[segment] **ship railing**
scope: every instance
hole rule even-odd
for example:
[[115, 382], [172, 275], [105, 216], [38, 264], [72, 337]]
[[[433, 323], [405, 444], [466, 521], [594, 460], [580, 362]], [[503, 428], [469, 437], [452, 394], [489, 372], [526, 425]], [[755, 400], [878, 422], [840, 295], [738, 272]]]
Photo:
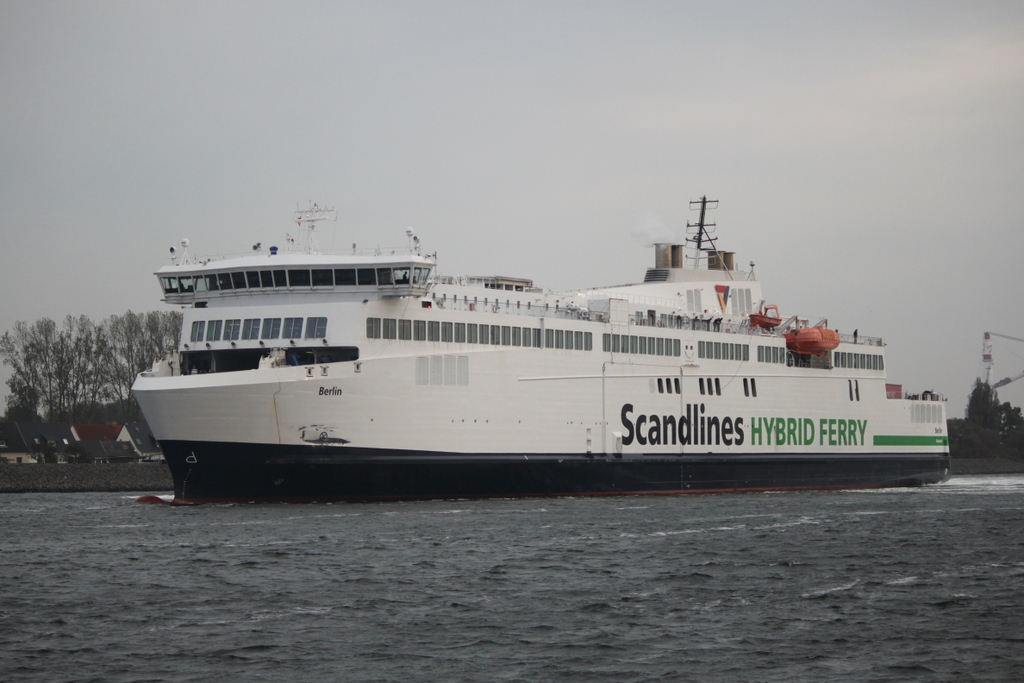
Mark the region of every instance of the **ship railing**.
[[882, 338], [859, 335], [847, 334], [840, 334], [839, 337], [841, 342], [846, 343], [873, 346], [884, 346]]
[[[421, 255], [419, 249], [407, 247], [386, 247], [358, 248], [354, 245], [351, 249], [338, 248], [320, 249], [308, 249], [286, 241], [283, 245], [277, 248], [277, 254], [311, 254], [333, 256], [412, 256]], [[189, 255], [189, 261], [193, 264], [204, 264], [211, 263], [248, 256], [270, 254], [270, 249], [260, 246], [260, 248], [245, 252], [217, 254], [200, 256], [194, 255]]]
[[580, 320], [603, 321], [604, 314], [573, 304], [565, 305], [560, 303], [553, 305], [546, 303], [523, 302], [517, 301], [492, 299], [488, 297], [484, 299], [470, 300], [463, 298], [434, 298], [434, 305], [443, 309], [467, 312], [494, 313], [540, 318], [547, 317], [571, 320]]

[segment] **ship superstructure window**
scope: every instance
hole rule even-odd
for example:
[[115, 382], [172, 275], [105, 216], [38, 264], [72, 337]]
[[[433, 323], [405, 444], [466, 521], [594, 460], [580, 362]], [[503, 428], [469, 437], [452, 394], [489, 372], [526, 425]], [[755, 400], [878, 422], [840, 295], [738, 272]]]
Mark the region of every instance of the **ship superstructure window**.
[[303, 318], [284, 318], [283, 323], [283, 329], [282, 338], [289, 339], [294, 339], [301, 338], [302, 334], [303, 322]]
[[205, 321], [193, 321], [191, 330], [190, 341], [195, 342], [202, 341], [205, 333]]
[[440, 325], [439, 321], [429, 321], [427, 325], [428, 329], [428, 333], [427, 340], [435, 342], [441, 340], [440, 333]]
[[224, 334], [224, 340], [227, 341], [238, 340], [241, 326], [241, 319], [231, 319], [225, 321]]
[[410, 285], [410, 268], [406, 267], [401, 268], [393, 268], [393, 281], [395, 285]]
[[701, 358], [745, 361], [749, 361], [750, 355], [750, 347], [746, 344], [739, 344], [723, 342], [698, 341], [698, 357]]
[[306, 331], [305, 338], [309, 339], [314, 338], [322, 338], [326, 337], [327, 323], [327, 317], [310, 317], [306, 319]]
[[[650, 337], [636, 337], [625, 335], [603, 334], [602, 347], [604, 351], [628, 353], [643, 355], [681, 356], [681, 340]], [[584, 340], [584, 348], [589, 351], [591, 342], [585, 335]], [[583, 333], [587, 336], [591, 333]]]
[[847, 352], [835, 352], [833, 355], [833, 360], [836, 367], [856, 369], [884, 370], [884, 360], [883, 356], [876, 354], [853, 353]]
[[361, 268], [357, 270], [357, 284], [361, 286], [369, 286], [376, 285], [376, 273], [375, 269], [369, 268]]
[[242, 272], [232, 272], [231, 275], [234, 290], [235, 289], [246, 289], [247, 287], [245, 274]]
[[260, 275], [259, 271], [247, 271], [245, 274], [247, 282], [247, 287], [250, 289], [257, 289], [261, 288]]
[[392, 268], [377, 268], [377, 283], [382, 286], [393, 284], [392, 273]]
[[269, 319], [264, 319], [261, 334], [261, 339], [266, 340], [280, 338], [281, 318], [271, 318]]
[[334, 274], [336, 286], [354, 286], [357, 282], [355, 269], [335, 269]]
[[311, 276], [312, 286], [316, 287], [321, 286], [334, 286], [333, 271], [330, 269], [315, 269], [311, 271]]
[[413, 339], [417, 341], [425, 341], [427, 337], [426, 334], [426, 321], [420, 320], [415, 320], [413, 323]]
[[242, 332], [242, 340], [254, 340], [259, 338], [260, 319], [246, 319], [243, 321]]
[[220, 341], [222, 328], [222, 320], [216, 320], [214, 321], [209, 321], [207, 328], [206, 341]]
[[478, 339], [478, 324], [469, 323], [467, 326], [467, 343], [477, 343]]
[[758, 346], [758, 362], [785, 364], [787, 360], [786, 357], [786, 348], [775, 346]]
[[368, 317], [366, 320], [366, 334], [367, 338], [372, 339], [381, 338], [381, 318]]
[[383, 339], [397, 339], [397, 319], [389, 319], [383, 319], [382, 333]]
[[412, 321], [405, 319], [398, 319], [398, 338], [401, 340], [412, 340]]

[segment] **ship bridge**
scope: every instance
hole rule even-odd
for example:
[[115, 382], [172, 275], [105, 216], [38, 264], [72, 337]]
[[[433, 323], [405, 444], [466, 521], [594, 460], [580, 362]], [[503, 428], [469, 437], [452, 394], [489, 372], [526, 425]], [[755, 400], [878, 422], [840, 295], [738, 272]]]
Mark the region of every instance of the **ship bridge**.
[[163, 267], [155, 273], [158, 277], [167, 303], [204, 306], [205, 302], [240, 303], [239, 297], [309, 292], [331, 292], [388, 297], [425, 296], [435, 263], [428, 258], [417, 254], [342, 257], [319, 254], [280, 254], [273, 250], [269, 255], [257, 255], [197, 263], [185, 262]]

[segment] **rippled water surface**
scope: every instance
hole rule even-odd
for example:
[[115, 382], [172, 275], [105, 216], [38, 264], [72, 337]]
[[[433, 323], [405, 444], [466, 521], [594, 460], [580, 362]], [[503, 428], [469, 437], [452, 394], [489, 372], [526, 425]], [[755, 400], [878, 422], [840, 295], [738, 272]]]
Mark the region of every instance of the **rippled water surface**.
[[1024, 680], [1024, 476], [960, 476], [943, 485], [912, 490], [324, 505], [141, 505], [124, 493], [0, 495], [0, 680], [7, 681], [727, 681], [1001, 681]]

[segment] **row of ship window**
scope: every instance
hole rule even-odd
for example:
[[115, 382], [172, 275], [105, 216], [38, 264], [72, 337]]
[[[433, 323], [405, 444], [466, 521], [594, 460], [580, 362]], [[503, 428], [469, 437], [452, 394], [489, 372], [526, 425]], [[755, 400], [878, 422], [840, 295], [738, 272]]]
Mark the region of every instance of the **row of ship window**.
[[730, 360], [749, 361], [750, 353], [749, 345], [724, 342], [712, 342], [698, 341], [698, 357], [701, 358]]
[[431, 270], [425, 267], [384, 267], [379, 268], [311, 269], [289, 269], [225, 272], [191, 276], [162, 276], [161, 281], [166, 294], [178, 294], [199, 293], [211, 291], [272, 289], [276, 288], [354, 286], [425, 286]]
[[859, 369], [884, 370], [884, 361], [883, 356], [875, 354], [854, 353], [844, 352], [835, 352], [833, 355], [833, 362], [836, 367]]
[[297, 317], [293, 318], [238, 319], [203, 321], [192, 322], [190, 341], [195, 342], [204, 342], [243, 340], [300, 339], [314, 339], [326, 337], [327, 317], [312, 317], [306, 318]]
[[398, 319], [367, 317], [366, 322], [366, 336], [370, 339], [393, 339], [402, 340], [469, 343], [576, 350], [593, 350], [592, 332], [546, 329], [502, 325]]
[[[651, 379], [650, 383], [652, 394], [656, 387], [658, 393], [673, 393], [680, 394], [680, 378], [657, 378], [657, 380]], [[720, 378], [707, 378], [699, 377], [698, 384], [700, 395], [714, 395], [721, 396], [722, 392]], [[746, 397], [757, 397], [756, 379], [752, 378], [743, 378], [743, 390]]]
[[681, 345], [680, 340], [663, 338], [632, 335], [604, 334], [602, 347], [605, 352], [637, 354], [642, 355], [677, 356], [681, 356]]

